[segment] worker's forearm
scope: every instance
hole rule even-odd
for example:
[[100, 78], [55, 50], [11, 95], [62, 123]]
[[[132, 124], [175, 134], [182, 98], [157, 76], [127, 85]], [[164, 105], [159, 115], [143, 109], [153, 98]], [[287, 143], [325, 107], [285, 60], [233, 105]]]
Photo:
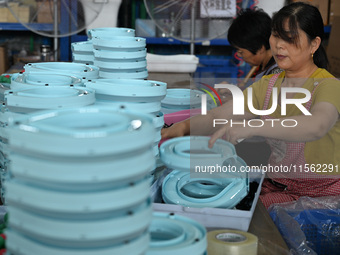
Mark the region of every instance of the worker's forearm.
[[161, 135], [163, 139], [182, 136], [187, 135], [201, 135], [205, 136], [207, 135], [211, 135], [215, 132], [221, 127], [220, 124], [222, 122], [230, 122], [236, 120], [250, 119], [254, 117], [254, 115], [247, 113], [241, 116], [233, 116], [232, 111], [232, 101], [230, 101], [225, 104], [219, 107], [211, 109], [205, 116], [200, 114], [183, 121], [179, 122], [175, 124], [169, 128], [162, 129]]
[[239, 115], [235, 116], [232, 111], [233, 107], [232, 100], [223, 105], [219, 107], [213, 109], [209, 111], [207, 115], [197, 115], [190, 119], [190, 135], [211, 135], [215, 132], [221, 127], [221, 123], [229, 123], [232, 121], [236, 121], [247, 120], [255, 117], [254, 115], [247, 112], [243, 115]]
[[213, 133], [214, 131], [213, 125], [214, 115], [210, 113], [206, 115], [198, 115], [191, 118], [187, 120], [190, 123], [186, 125], [189, 126], [189, 131], [190, 135], [209, 135]]
[[255, 133], [255, 135], [262, 136], [269, 138], [273, 138], [281, 140], [296, 142], [306, 142], [313, 141], [319, 139], [325, 135], [328, 131], [330, 127], [326, 126], [321, 122], [316, 121], [312, 116], [296, 116], [294, 117], [278, 119], [277, 121], [265, 121], [264, 126], [257, 128], [252, 128]]
[[[257, 135], [289, 141], [300, 142], [304, 142], [313, 141], [319, 139], [325, 135], [335, 124], [338, 120], [339, 116], [337, 109], [331, 104], [326, 102], [320, 102], [315, 105], [311, 112], [312, 115], [308, 116], [303, 115], [286, 118], [282, 118], [278, 120], [275, 124], [270, 122], [265, 123], [265, 125], [257, 130]], [[295, 126], [293, 127], [287, 127], [289, 126]]]

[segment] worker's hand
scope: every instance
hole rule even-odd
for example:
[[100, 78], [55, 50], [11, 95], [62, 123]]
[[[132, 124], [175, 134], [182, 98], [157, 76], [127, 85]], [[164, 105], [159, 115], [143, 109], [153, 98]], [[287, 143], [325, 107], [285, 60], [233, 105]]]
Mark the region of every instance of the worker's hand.
[[178, 122], [167, 128], [163, 128], [161, 131], [162, 140], [163, 139], [167, 139], [176, 137], [180, 137], [186, 135], [187, 131], [187, 128], [184, 122]]
[[[223, 88], [220, 88], [216, 89], [216, 90], [220, 97], [223, 104], [228, 101], [232, 99], [232, 95], [229, 89]], [[221, 84], [230, 84], [228, 83], [224, 81], [224, 82], [219, 83]]]
[[223, 138], [224, 139], [235, 145], [236, 144], [245, 139], [254, 136], [253, 132], [254, 128], [246, 126], [244, 128], [241, 124], [236, 127], [229, 127], [231, 126], [226, 124], [214, 133], [211, 137], [209, 141], [209, 147], [212, 148], [217, 139]]

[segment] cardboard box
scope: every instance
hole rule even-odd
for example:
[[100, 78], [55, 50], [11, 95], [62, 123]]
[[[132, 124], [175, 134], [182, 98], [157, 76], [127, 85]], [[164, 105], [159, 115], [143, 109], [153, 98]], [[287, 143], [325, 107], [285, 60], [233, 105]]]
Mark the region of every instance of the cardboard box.
[[[328, 25], [329, 21], [329, 9], [330, 5], [329, 4], [329, 0], [292, 0], [289, 2], [305, 2], [310, 4], [318, 8], [322, 16], [324, 23], [324, 25]], [[335, 1], [340, 1], [338, 0], [332, 0]]]
[[[45, 0], [47, 1], [37, 2], [37, 14], [38, 12], [37, 18], [37, 22], [40, 23], [53, 23], [54, 21], [53, 15], [54, 11], [54, 4], [52, 0]], [[60, 9], [60, 1], [58, 1], [58, 9]], [[60, 16], [59, 14], [58, 22], [60, 22]]]
[[329, 21], [329, 24], [332, 24], [333, 22], [334, 16], [340, 16], [340, 1], [338, 0], [331, 0], [330, 3]]
[[41, 59], [40, 54], [39, 56], [37, 52], [35, 55], [31, 55], [23, 57], [20, 57], [19, 54], [17, 54], [13, 55], [13, 63], [15, 64], [20, 62], [21, 63], [27, 64], [28, 63], [32, 63], [41, 62]]
[[15, 14], [18, 17], [16, 18], [9, 9], [10, 8], [4, 7], [0, 7], [0, 22], [16, 23], [21, 22], [26, 23], [30, 22], [30, 20], [32, 16], [32, 7], [30, 6], [24, 5], [20, 5], [17, 3], [7, 3], [9, 4], [11, 9]]
[[4, 46], [0, 46], [0, 74], [6, 73], [9, 68], [9, 63], [7, 53], [7, 48]]
[[332, 29], [331, 29], [329, 41], [327, 49], [327, 54], [329, 61], [330, 66], [329, 70], [336, 78], [340, 78], [340, 53], [339, 49], [340, 41], [340, 16], [334, 16], [333, 19]]
[[0, 7], [0, 22], [7, 22], [7, 16], [8, 8], [4, 7]]
[[18, 15], [20, 22], [27, 23], [31, 23], [33, 22], [32, 17], [32, 7], [30, 6], [26, 6], [22, 5], [24, 6], [19, 6], [19, 11]]
[[[8, 4], [10, 8], [14, 13], [18, 15], [19, 11], [19, 4], [17, 3], [12, 2], [8, 3]], [[18, 20], [13, 16], [12, 12], [8, 9], [7, 16], [7, 22], [12, 23], [18, 23]]]

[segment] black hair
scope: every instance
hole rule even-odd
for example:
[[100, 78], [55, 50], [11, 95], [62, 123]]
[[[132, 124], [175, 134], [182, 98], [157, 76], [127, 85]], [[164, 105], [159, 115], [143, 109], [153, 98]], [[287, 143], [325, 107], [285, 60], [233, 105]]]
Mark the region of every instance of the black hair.
[[[306, 3], [300, 2], [296, 2], [285, 6], [281, 9], [273, 16], [272, 27], [272, 32], [288, 43], [292, 43], [298, 46], [298, 28], [305, 32], [309, 41], [310, 42], [317, 37], [321, 37], [321, 43], [324, 37], [324, 29], [323, 20], [321, 15], [319, 11], [316, 7]], [[314, 54], [313, 58], [314, 62], [319, 68], [323, 68], [327, 69], [328, 65], [328, 61], [327, 56], [322, 44]], [[283, 28], [286, 20], [288, 20], [289, 30], [287, 31]]]
[[266, 50], [270, 49], [269, 39], [271, 34], [271, 20], [270, 16], [261, 9], [245, 9], [240, 11], [239, 15], [234, 19], [228, 31], [228, 40], [230, 44], [234, 47], [239, 48], [243, 48], [248, 50], [254, 54], [264, 46]]

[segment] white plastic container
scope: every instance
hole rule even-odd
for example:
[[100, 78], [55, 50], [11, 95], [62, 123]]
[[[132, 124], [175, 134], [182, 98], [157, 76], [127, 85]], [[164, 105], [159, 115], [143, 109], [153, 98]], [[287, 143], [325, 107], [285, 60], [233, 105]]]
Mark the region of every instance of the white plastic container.
[[262, 9], [272, 17], [273, 16], [275, 12], [279, 11], [285, 4], [286, 1], [284, 0], [275, 0], [277, 1], [269, 0], [258, 0], [258, 2], [257, 7]]
[[[104, 27], [116, 27], [117, 25], [117, 20], [119, 8], [121, 4], [122, 0], [99, 0], [95, 1], [85, 0], [81, 0], [85, 15], [85, 21], [87, 25], [87, 30], [95, 28]], [[100, 7], [102, 7], [97, 17], [96, 16], [95, 18], [96, 12], [92, 10], [96, 10]]]
[[[235, 229], [243, 231], [248, 231], [249, 226], [260, 194], [261, 188], [264, 178], [264, 173], [249, 173], [249, 182], [255, 181], [259, 183], [258, 189], [256, 193], [250, 210], [249, 211], [234, 209], [208, 208], [191, 208], [178, 205], [158, 203], [158, 201], [161, 201], [161, 192], [156, 192], [152, 199], [154, 199], [153, 208], [154, 211], [172, 213], [188, 217], [195, 220], [199, 222], [203, 225], [208, 228], [224, 228]], [[153, 185], [153, 187], [157, 187], [160, 184], [156, 181]], [[159, 187], [157, 191], [160, 191], [161, 188]]]
[[199, 60], [196, 56], [192, 55], [181, 54], [173, 55], [161, 55], [148, 53], [146, 58], [147, 60], [147, 68], [149, 72], [162, 72], [185, 73], [192, 73], [196, 71], [199, 61]]

